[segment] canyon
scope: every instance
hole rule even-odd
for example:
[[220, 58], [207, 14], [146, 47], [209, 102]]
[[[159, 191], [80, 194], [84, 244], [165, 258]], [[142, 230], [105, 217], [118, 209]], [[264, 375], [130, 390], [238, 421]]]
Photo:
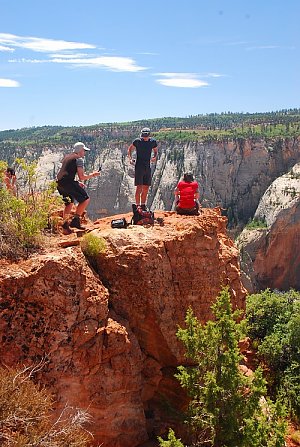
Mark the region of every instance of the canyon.
[[96, 220], [90, 235], [104, 240], [105, 249], [96, 256], [87, 260], [83, 254], [76, 234], [68, 236], [56, 235], [49, 237], [42, 252], [16, 264], [0, 261], [0, 333], [1, 337], [0, 356], [2, 365], [13, 366], [43, 363], [43, 368], [36, 373], [35, 380], [45, 385], [54, 393], [58, 410], [66, 405], [87, 410], [92, 415], [92, 422], [88, 429], [93, 433], [95, 445], [101, 444], [105, 447], [136, 447], [164, 432], [174, 422], [173, 413], [183, 409], [187, 400], [174, 377], [178, 365], [186, 362], [183, 349], [176, 337], [178, 325], [183, 326], [187, 308], [191, 306], [199, 320], [204, 323], [212, 316], [211, 307], [222, 287], [227, 286], [231, 294], [233, 307], [244, 309], [246, 292], [241, 281], [238, 250], [227, 234], [227, 218], [221, 215], [220, 208], [207, 208], [197, 217], [178, 216], [173, 212], [156, 212], [164, 221], [164, 226], [156, 225], [150, 228], [131, 226], [126, 229], [111, 229], [110, 218]]
[[240, 250], [241, 262], [244, 274], [244, 284], [251, 293], [268, 288], [284, 291], [291, 289], [300, 290], [300, 241], [299, 237], [300, 231], [300, 163], [293, 165], [291, 171], [277, 178], [268, 188], [260, 201], [254, 216], [255, 221], [263, 223], [262, 228], [245, 228], [239, 236], [237, 242], [237, 246]]
[[[267, 287], [281, 290], [300, 289], [299, 282], [300, 137], [268, 140], [257, 138], [183, 142], [160, 140], [158, 162], [152, 166], [153, 181], [149, 193], [148, 204], [158, 217], [164, 218], [164, 227], [157, 224], [150, 228], [131, 226], [126, 229], [111, 229], [111, 216], [130, 218], [131, 205], [134, 200], [134, 170], [127, 160], [128, 141], [121, 132], [104, 144], [90, 141], [91, 152], [86, 156], [86, 168], [88, 172], [102, 168], [100, 177], [88, 181], [86, 186], [92, 200], [87, 212], [92, 221], [90, 235], [104, 241], [105, 249], [95, 257], [84, 257], [78, 235], [50, 234], [41, 252], [17, 263], [0, 260], [0, 357], [2, 366], [16, 366], [42, 364], [43, 368], [35, 373], [35, 381], [49, 388], [55, 397], [57, 413], [66, 405], [86, 410], [93, 418], [89, 428], [94, 437], [94, 444], [106, 447], [138, 447], [166, 432], [168, 427], [178, 425], [176, 415], [184, 409], [187, 399], [174, 376], [177, 366], [186, 363], [183, 349], [176, 336], [178, 326], [183, 326], [187, 309], [191, 307], [202, 324], [212, 318], [211, 307], [223, 285], [229, 287], [233, 308], [244, 309], [246, 294], [259, 291]], [[70, 146], [40, 145], [36, 153], [29, 150], [9, 154], [10, 159], [20, 156], [37, 162], [36, 188], [41, 189], [54, 180], [64, 154], [70, 150]], [[185, 171], [193, 171], [200, 187], [201, 214], [197, 217], [177, 216], [174, 211], [174, 188]], [[250, 229], [245, 225], [252, 219], [261, 223], [261, 227]], [[27, 189], [24, 179], [19, 175], [19, 191]], [[235, 244], [232, 237], [241, 232]]]
[[[158, 161], [152, 168], [153, 179], [148, 198], [148, 206], [153, 209], [170, 210], [174, 208], [174, 189], [184, 172], [192, 171], [200, 187], [200, 200], [203, 207], [213, 207], [218, 206], [226, 208], [230, 226], [234, 227], [238, 226], [242, 227], [253, 217], [260, 200], [267, 189], [275, 179], [289, 171], [300, 159], [300, 137], [267, 140], [262, 138], [234, 139], [236, 140], [224, 139], [219, 141], [203, 142], [197, 141], [183, 142], [164, 140], [159, 141]], [[89, 180], [86, 184], [91, 200], [89, 215], [94, 220], [100, 217], [129, 212], [134, 201], [134, 169], [129, 163], [127, 157], [127, 148], [131, 141], [122, 133], [104, 143], [90, 142], [91, 151], [86, 156], [86, 168], [88, 172], [102, 168], [100, 177]], [[33, 157], [37, 162], [38, 186], [42, 187], [54, 179], [64, 154], [72, 150], [70, 146], [58, 147], [40, 144], [35, 151], [10, 152], [10, 157], [23, 156], [29, 160]], [[0, 154], [5, 160], [8, 150]], [[25, 189], [20, 178], [20, 190]]]

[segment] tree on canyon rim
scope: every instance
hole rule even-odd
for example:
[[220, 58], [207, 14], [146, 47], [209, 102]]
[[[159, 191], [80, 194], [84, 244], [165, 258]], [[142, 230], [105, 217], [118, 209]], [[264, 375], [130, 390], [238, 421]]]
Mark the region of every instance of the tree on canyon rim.
[[[286, 428], [284, 407], [277, 402], [273, 403], [266, 395], [266, 382], [259, 367], [250, 377], [243, 374], [240, 367], [242, 357], [237, 344], [241, 335], [241, 323], [236, 322], [240, 312], [233, 312], [228, 289], [222, 289], [212, 309], [215, 318], [204, 325], [200, 323], [194, 315], [192, 309], [187, 310], [185, 322], [185, 328], [179, 328], [177, 336], [183, 343], [186, 349], [186, 356], [192, 366], [180, 366], [176, 376], [180, 382], [181, 386], [187, 390], [190, 400], [186, 418], [190, 434], [191, 446], [232, 447], [280, 447], [285, 445], [285, 436]], [[161, 447], [174, 447], [183, 445], [170, 430], [168, 441], [159, 438]]]

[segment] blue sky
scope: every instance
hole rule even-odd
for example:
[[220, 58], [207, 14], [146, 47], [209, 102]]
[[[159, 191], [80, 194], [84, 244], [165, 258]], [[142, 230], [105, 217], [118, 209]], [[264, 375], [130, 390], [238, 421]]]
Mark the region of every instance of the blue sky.
[[260, 112], [299, 107], [300, 91], [300, 0], [184, 0], [156, 0], [148, 1], [126, 0], [0, 0], [0, 130], [45, 125], [90, 125], [102, 122], [120, 122], [167, 116], [185, 116], [217, 112]]

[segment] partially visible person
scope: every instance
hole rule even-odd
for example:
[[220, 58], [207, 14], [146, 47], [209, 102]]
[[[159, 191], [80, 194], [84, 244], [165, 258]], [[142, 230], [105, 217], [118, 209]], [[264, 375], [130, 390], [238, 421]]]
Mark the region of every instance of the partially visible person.
[[[62, 226], [66, 235], [72, 232], [70, 228], [85, 229], [81, 225], [81, 218], [90, 201], [90, 199], [84, 187], [83, 181], [95, 177], [99, 176], [100, 172], [96, 171], [89, 174], [84, 173], [84, 162], [85, 152], [90, 150], [82, 142], [78, 142], [74, 145], [74, 149], [72, 153], [66, 155], [63, 160], [61, 168], [57, 175], [57, 190], [62, 195], [65, 206], [63, 216], [64, 222]], [[73, 219], [69, 222], [67, 221], [72, 210], [75, 199], [78, 202]], [[76, 174], [79, 180], [80, 181], [75, 180]]]
[[4, 177], [4, 183], [6, 186], [7, 190], [9, 190], [12, 194], [16, 195], [17, 193], [17, 186], [16, 184], [17, 180], [14, 168], [8, 167], [5, 172]]
[[177, 213], [183, 215], [199, 215], [199, 187], [198, 183], [194, 179], [194, 175], [190, 172], [186, 172], [183, 177], [183, 180], [179, 181], [179, 182], [174, 192], [176, 200], [176, 206], [175, 208]]
[[150, 137], [150, 128], [143, 128], [141, 131], [140, 138], [136, 138], [128, 148], [128, 157], [131, 164], [135, 164], [132, 156], [134, 151], [136, 152], [135, 171], [135, 184], [136, 188], [135, 195], [135, 205], [140, 205], [146, 211], [146, 202], [149, 189], [152, 179], [150, 163], [156, 163], [158, 152], [157, 146], [158, 146], [156, 139]]

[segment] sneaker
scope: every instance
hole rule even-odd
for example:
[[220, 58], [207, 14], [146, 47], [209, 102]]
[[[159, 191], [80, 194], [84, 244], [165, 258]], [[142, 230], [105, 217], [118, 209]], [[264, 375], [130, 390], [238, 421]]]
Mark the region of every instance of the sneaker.
[[141, 204], [141, 209], [144, 211], [149, 211], [146, 205], [145, 204]]
[[80, 221], [80, 217], [78, 216], [74, 216], [72, 220], [69, 225], [70, 227], [75, 228], [82, 230], [85, 230], [85, 227], [82, 227]]
[[63, 230], [62, 231], [64, 235], [68, 235], [72, 233], [72, 231], [69, 226], [68, 222], [67, 221], [63, 223], [62, 228]]

